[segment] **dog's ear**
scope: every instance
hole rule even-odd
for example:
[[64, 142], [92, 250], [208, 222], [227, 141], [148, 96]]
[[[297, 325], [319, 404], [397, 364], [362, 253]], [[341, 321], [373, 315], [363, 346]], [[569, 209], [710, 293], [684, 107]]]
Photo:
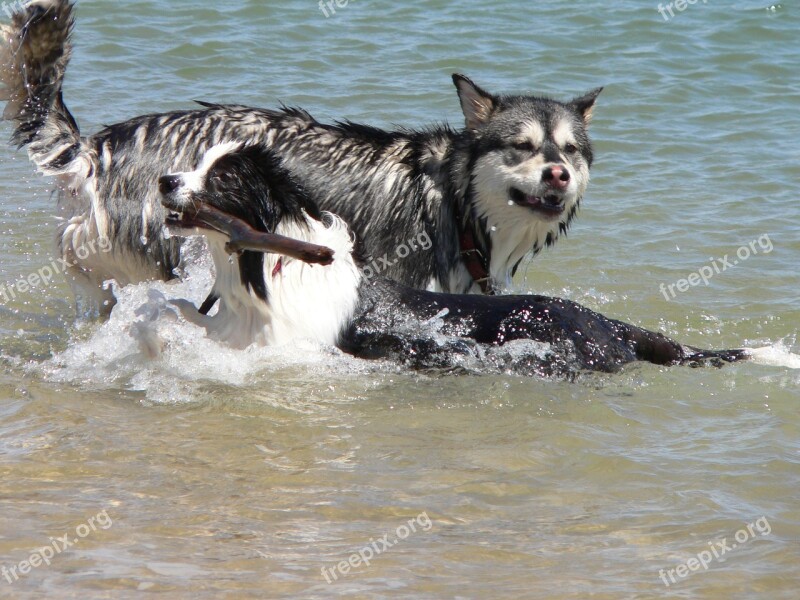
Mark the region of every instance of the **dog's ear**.
[[457, 89], [467, 128], [473, 130], [487, 122], [497, 105], [497, 99], [492, 95], [482, 89], [473, 82], [466, 76], [459, 74], [453, 74], [453, 81]]
[[596, 100], [599, 95], [603, 90], [603, 87], [599, 87], [578, 98], [571, 101], [570, 104], [583, 119], [586, 126], [588, 127], [592, 119]]

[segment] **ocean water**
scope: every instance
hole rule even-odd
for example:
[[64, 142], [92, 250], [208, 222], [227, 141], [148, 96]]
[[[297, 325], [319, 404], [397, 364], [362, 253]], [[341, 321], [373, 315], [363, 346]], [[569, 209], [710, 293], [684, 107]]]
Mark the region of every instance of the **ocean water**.
[[[703, 370], [634, 365], [613, 376], [589, 376], [575, 383], [496, 376], [443, 376], [403, 372], [390, 364], [359, 362], [329, 348], [255, 349], [237, 352], [211, 342], [169, 314], [165, 297], [202, 298], [209, 281], [202, 260], [179, 285], [154, 284], [118, 290], [122, 300], [108, 324], [76, 324], [69, 288], [59, 279], [0, 304], [0, 598], [364, 598], [555, 599], [688, 598], [795, 599], [800, 588], [800, 370], [795, 369], [800, 312], [800, 83], [800, 10], [796, 3], [752, 0], [674, 4], [650, 2], [507, 2], [350, 0], [322, 10], [313, 0], [279, 3], [233, 0], [224, 3], [79, 0], [74, 52], [64, 96], [85, 133], [138, 114], [187, 107], [195, 100], [301, 105], [321, 119], [349, 119], [386, 127], [462, 121], [450, 73], [464, 72], [489, 91], [534, 92], [565, 99], [603, 85], [592, 128], [597, 158], [584, 206], [568, 237], [527, 264], [515, 283], [519, 291], [566, 296], [607, 314], [703, 347], [769, 347], [773, 360]], [[34, 173], [24, 154], [2, 146], [0, 158], [0, 285], [12, 283], [54, 260], [55, 207], [48, 182]], [[712, 269], [708, 284], [677, 287], [679, 280]], [[155, 356], [148, 342], [155, 327], [166, 343]]]

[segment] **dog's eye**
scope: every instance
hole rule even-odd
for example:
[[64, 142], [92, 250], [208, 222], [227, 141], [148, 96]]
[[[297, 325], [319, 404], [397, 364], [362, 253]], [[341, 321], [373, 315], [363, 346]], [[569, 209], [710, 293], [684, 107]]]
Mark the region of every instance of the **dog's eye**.
[[579, 149], [573, 144], [569, 143], [565, 145], [564, 151], [568, 154], [572, 154], [576, 153]]
[[512, 145], [514, 149], [522, 152], [526, 152], [535, 153], [536, 151], [534, 145], [530, 142], [519, 142]]
[[228, 172], [223, 170], [216, 170], [212, 171], [210, 175], [212, 180], [215, 182], [224, 184], [230, 182], [231, 178]]

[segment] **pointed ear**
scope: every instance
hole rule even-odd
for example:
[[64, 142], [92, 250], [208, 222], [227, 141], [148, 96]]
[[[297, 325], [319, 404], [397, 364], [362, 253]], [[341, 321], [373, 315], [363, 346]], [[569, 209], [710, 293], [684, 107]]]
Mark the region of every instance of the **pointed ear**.
[[487, 121], [496, 108], [497, 102], [496, 98], [482, 89], [465, 76], [460, 74], [453, 74], [453, 81], [457, 89], [467, 128], [472, 130], [476, 129]]
[[604, 88], [603, 87], [599, 87], [578, 98], [571, 101], [570, 105], [575, 109], [578, 114], [582, 116], [585, 124], [588, 127], [592, 119], [595, 103], [597, 98]]

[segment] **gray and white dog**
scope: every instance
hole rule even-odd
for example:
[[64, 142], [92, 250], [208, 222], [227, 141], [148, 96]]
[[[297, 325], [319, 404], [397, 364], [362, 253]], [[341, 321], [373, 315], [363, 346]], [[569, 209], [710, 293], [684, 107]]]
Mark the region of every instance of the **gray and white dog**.
[[[24, 148], [42, 173], [57, 177], [60, 205], [66, 213], [57, 238], [61, 254], [72, 266], [69, 272], [81, 311], [109, 311], [114, 299], [101, 283], [112, 278], [122, 285], [154, 278], [171, 279], [179, 260], [180, 240], [163, 237], [164, 210], [158, 199], [158, 177], [164, 173], [190, 170], [208, 148], [228, 140], [269, 146], [318, 201], [322, 209], [340, 215], [356, 233], [360, 252], [374, 271], [413, 287], [456, 293], [493, 293], [508, 286], [522, 258], [551, 244], [566, 231], [587, 188], [593, 155], [587, 130], [600, 88], [567, 103], [531, 96], [499, 96], [488, 93], [461, 74], [453, 76], [467, 124], [459, 131], [442, 124], [422, 130], [387, 131], [349, 122], [322, 124], [301, 109], [262, 110], [240, 106], [202, 104], [200, 109], [138, 117], [84, 138], [62, 99], [62, 83], [71, 51], [73, 3], [66, 0], [35, 0], [13, 15], [11, 24], [2, 27], [2, 98], [8, 102], [3, 116], [15, 124], [12, 141]], [[75, 249], [102, 237], [111, 240], [114, 251], [81, 259]], [[403, 259], [395, 249], [413, 239], [429, 239], [428, 250]]]

